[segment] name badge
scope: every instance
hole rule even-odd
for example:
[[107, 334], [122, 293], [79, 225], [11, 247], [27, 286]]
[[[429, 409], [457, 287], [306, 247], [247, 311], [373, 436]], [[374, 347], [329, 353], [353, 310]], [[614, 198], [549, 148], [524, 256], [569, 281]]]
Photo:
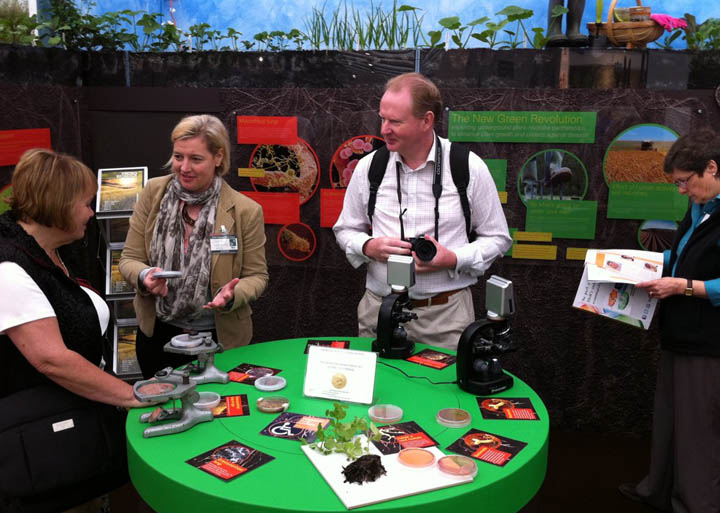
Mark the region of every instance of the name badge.
[[214, 253], [237, 253], [238, 249], [237, 235], [221, 234], [219, 235], [212, 235], [210, 240], [211, 252]]

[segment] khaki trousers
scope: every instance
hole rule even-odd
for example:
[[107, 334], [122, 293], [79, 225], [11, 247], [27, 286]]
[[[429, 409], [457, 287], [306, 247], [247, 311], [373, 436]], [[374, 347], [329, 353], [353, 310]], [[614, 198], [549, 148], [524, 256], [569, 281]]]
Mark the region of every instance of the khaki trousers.
[[[456, 350], [459, 339], [465, 328], [471, 323], [475, 321], [475, 315], [471, 290], [467, 288], [449, 297], [447, 304], [415, 308], [411, 311], [419, 317], [404, 324], [409, 340], [416, 342], [449, 349]], [[382, 301], [381, 297], [366, 289], [364, 294], [358, 306], [358, 332], [360, 337], [367, 337], [376, 338], [376, 332], [379, 310]]]

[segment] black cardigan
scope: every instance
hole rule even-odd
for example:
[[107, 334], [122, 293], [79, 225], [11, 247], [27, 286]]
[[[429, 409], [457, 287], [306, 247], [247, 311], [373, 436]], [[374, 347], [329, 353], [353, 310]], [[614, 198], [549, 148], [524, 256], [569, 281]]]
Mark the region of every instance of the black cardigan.
[[[49, 258], [45, 252], [36, 242], [16, 221], [11, 212], [0, 215], [0, 262], [14, 262], [21, 266], [36, 283], [45, 295], [55, 311], [61, 334], [66, 346], [84, 357], [96, 366], [100, 363], [105, 341], [100, 328], [97, 312], [90, 298], [75, 279], [67, 277]], [[48, 384], [50, 380], [35, 369], [17, 349], [7, 335], [1, 335], [0, 340], [0, 398], [5, 397], [15, 392], [37, 385]], [[22, 303], [24, 298], [15, 298]]]
[[[661, 348], [678, 353], [711, 356], [720, 356], [720, 308], [713, 306], [707, 298], [688, 297], [683, 295], [674, 295], [662, 300], [660, 310]], [[677, 255], [678, 242], [691, 226], [692, 221], [690, 208], [679, 225], [671, 253], [669, 266], [665, 270], [665, 275], [669, 276], [673, 267], [677, 261], [676, 277], [705, 281], [720, 278], [720, 208], [716, 208], [708, 219], [696, 227], [681, 254]]]

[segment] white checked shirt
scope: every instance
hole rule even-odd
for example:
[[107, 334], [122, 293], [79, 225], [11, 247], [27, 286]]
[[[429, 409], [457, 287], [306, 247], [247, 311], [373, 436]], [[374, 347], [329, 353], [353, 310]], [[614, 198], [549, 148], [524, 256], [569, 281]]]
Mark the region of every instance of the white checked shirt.
[[[442, 194], [439, 201], [439, 243], [454, 252], [457, 257], [456, 269], [416, 274], [416, 283], [409, 292], [412, 299], [423, 299], [439, 293], [473, 285], [495, 259], [502, 256], [512, 243], [494, 182], [485, 163], [471, 151], [469, 162], [469, 182], [467, 194], [471, 210], [471, 224], [478, 237], [473, 243], [468, 243], [465, 228], [465, 221], [458, 192], [453, 182], [449, 164], [450, 141], [440, 138], [442, 150]], [[391, 153], [383, 180], [379, 188], [373, 218], [372, 234], [376, 237], [400, 237], [400, 211], [407, 209], [403, 217], [405, 237], [428, 235], [434, 236], [434, 213], [435, 199], [432, 192], [436, 141], [434, 142], [423, 165], [416, 170], [410, 169], [395, 151]], [[369, 198], [369, 183], [368, 174], [373, 153], [363, 158], [356, 167], [346, 192], [342, 212], [333, 228], [337, 241], [354, 268], [368, 262], [366, 287], [379, 296], [390, 294], [390, 287], [387, 283], [387, 265], [368, 258], [362, 252], [363, 245], [370, 237], [370, 221], [367, 215], [367, 206]], [[402, 164], [400, 179], [402, 205], [398, 205], [397, 190], [396, 163], [399, 159]]]

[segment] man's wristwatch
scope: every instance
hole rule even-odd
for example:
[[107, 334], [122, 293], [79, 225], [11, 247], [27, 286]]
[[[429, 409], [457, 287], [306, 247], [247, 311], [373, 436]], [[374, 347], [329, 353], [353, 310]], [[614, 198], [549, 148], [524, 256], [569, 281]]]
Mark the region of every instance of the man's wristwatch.
[[685, 289], [684, 295], [689, 297], [693, 296], [693, 282], [691, 279], [687, 279], [687, 285]]

